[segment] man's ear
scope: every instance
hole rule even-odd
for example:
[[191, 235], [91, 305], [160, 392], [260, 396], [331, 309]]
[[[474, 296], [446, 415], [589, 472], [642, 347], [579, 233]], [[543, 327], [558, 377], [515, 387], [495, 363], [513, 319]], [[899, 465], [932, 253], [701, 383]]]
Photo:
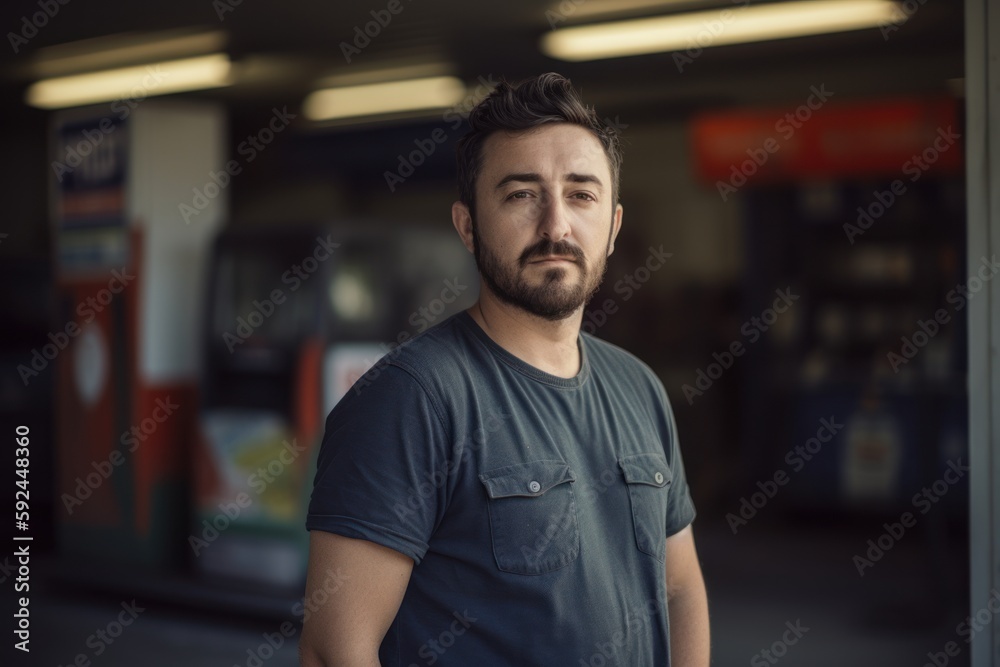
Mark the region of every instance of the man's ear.
[[617, 205], [613, 216], [612, 227], [610, 235], [608, 250], [608, 257], [614, 252], [614, 242], [620, 230], [623, 216], [623, 206], [619, 203]]
[[474, 245], [472, 225], [472, 218], [468, 208], [462, 201], [455, 201], [452, 206], [452, 222], [460, 237], [464, 245], [470, 253], [474, 253]]

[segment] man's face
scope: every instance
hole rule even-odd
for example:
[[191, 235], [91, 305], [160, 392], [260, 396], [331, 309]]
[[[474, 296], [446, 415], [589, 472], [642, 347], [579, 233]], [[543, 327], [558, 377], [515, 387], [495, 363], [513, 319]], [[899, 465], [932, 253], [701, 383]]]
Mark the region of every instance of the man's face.
[[516, 133], [496, 132], [483, 144], [483, 166], [476, 185], [476, 218], [472, 224], [473, 250], [485, 285], [502, 301], [549, 320], [561, 320], [573, 314], [591, 298], [601, 283], [621, 220], [621, 206], [613, 206], [609, 163], [600, 142], [587, 128], [559, 122]]

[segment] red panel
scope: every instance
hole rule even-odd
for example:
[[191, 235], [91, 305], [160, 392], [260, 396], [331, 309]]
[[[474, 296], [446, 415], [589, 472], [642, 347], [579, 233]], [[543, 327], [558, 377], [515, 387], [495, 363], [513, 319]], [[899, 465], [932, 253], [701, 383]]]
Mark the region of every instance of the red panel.
[[62, 193], [59, 202], [59, 219], [63, 220], [68, 219], [98, 215], [111, 216], [120, 215], [124, 207], [124, 194], [120, 186], [104, 189], [79, 193]]
[[[187, 474], [197, 408], [197, 388], [193, 382], [148, 386], [138, 374], [138, 319], [143, 278], [142, 232], [136, 226], [130, 229], [131, 264], [126, 271], [134, 277], [125, 289], [113, 296], [109, 305], [101, 309], [75, 307], [108, 287], [110, 272], [99, 272], [87, 277], [63, 278], [59, 285], [60, 294], [73, 304], [75, 321], [83, 327], [89, 319], [99, 330], [104, 352], [93, 357], [91, 366], [103, 367], [105, 380], [96, 399], [89, 406], [79, 394], [75, 355], [92, 354], [78, 335], [58, 360], [57, 419], [59, 494], [77, 495], [78, 479], [92, 490], [69, 514], [61, 500], [61, 519], [71, 524], [110, 527], [145, 538], [159, 528], [152, 525], [154, 489], [164, 484], [179, 483]], [[131, 407], [123, 434], [115, 417], [124, 406], [115, 405], [116, 381], [124, 381], [123, 394], [128, 396]], [[110, 471], [110, 476], [87, 486], [87, 476], [96, 471], [95, 464]], [[111, 309], [123, 309], [124, 332], [115, 332]], [[126, 503], [134, 507], [135, 526], [122, 525]], [[114, 451], [127, 465], [108, 467]], [[133, 479], [121, 479], [131, 470]]]
[[[56, 419], [59, 509], [56, 514], [62, 522], [115, 526], [121, 520], [111, 486], [98, 470], [102, 463], [107, 461], [120, 436], [114, 432], [116, 407], [113, 388], [114, 376], [110, 349], [115, 343], [112, 331], [110, 308], [102, 308], [100, 312], [85, 304], [108, 285], [106, 281], [83, 281], [59, 287], [60, 300], [66, 300], [73, 306], [72, 319], [81, 329], [95, 326], [103, 353], [95, 355], [83, 345], [84, 333], [78, 334], [56, 360]], [[86, 361], [105, 378], [92, 403], [85, 401], [78, 390], [76, 364], [80, 361], [75, 357], [85, 354], [93, 355]], [[75, 498], [80, 502], [67, 501], [67, 496]]]
[[322, 376], [322, 361], [323, 347], [320, 339], [314, 338], [304, 341], [296, 371], [295, 404], [293, 408], [295, 412], [295, 430], [302, 445], [308, 446], [312, 443], [325, 417], [320, 414], [321, 406]]
[[693, 120], [691, 132], [696, 170], [700, 179], [713, 184], [721, 180], [739, 185], [740, 175], [753, 182], [795, 181], [811, 177], [889, 176], [902, 178], [906, 169], [923, 156], [932, 158], [931, 169], [942, 172], [961, 170], [964, 159], [961, 140], [953, 137], [961, 131], [958, 103], [953, 99], [905, 100], [842, 104], [831, 102], [821, 103], [815, 95], [811, 100], [815, 109], [806, 106], [706, 114]]
[[135, 530], [139, 536], [148, 536], [152, 527], [152, 502], [154, 487], [165, 482], [178, 483], [189, 472], [187, 463], [190, 459], [192, 449], [192, 438], [197, 410], [197, 392], [195, 387], [189, 384], [172, 384], [153, 387], [143, 386], [138, 387], [134, 400], [133, 426], [140, 429], [145, 437], [132, 454], [135, 467]]

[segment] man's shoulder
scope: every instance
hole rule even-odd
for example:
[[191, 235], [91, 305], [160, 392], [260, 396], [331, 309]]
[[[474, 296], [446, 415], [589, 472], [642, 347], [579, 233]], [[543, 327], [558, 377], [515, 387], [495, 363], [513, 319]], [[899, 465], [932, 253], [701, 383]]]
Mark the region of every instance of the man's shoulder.
[[599, 376], [619, 379], [623, 382], [635, 388], [647, 388], [659, 394], [664, 391], [660, 379], [646, 363], [634, 354], [615, 344], [582, 332], [592, 366]]
[[473, 338], [462, 320], [466, 315], [459, 313], [440, 322], [397, 345], [386, 352], [359, 381], [359, 385], [365, 386], [373, 383], [384, 374], [409, 376], [427, 390], [430, 386], [445, 383], [468, 371], [468, 348], [473, 342]]
[[582, 334], [588, 351], [594, 362], [607, 364], [645, 374], [653, 375], [652, 371], [645, 362], [629, 351], [615, 344], [584, 332]]

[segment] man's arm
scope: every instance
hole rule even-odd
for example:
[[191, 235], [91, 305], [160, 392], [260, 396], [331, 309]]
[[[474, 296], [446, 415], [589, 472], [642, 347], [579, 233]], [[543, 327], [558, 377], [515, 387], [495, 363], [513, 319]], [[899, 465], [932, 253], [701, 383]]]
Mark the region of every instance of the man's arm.
[[688, 526], [666, 539], [666, 573], [671, 655], [671, 664], [677, 667], [705, 667], [709, 666], [710, 638], [707, 596], [695, 546], [692, 529]]
[[[379, 667], [378, 651], [380, 644], [397, 613], [409, 581], [414, 563], [412, 559], [392, 549], [364, 540], [353, 539], [314, 529], [310, 534], [310, 546], [305, 599], [308, 617], [305, 621], [299, 645], [301, 667]], [[316, 594], [324, 589], [326, 595]]]

